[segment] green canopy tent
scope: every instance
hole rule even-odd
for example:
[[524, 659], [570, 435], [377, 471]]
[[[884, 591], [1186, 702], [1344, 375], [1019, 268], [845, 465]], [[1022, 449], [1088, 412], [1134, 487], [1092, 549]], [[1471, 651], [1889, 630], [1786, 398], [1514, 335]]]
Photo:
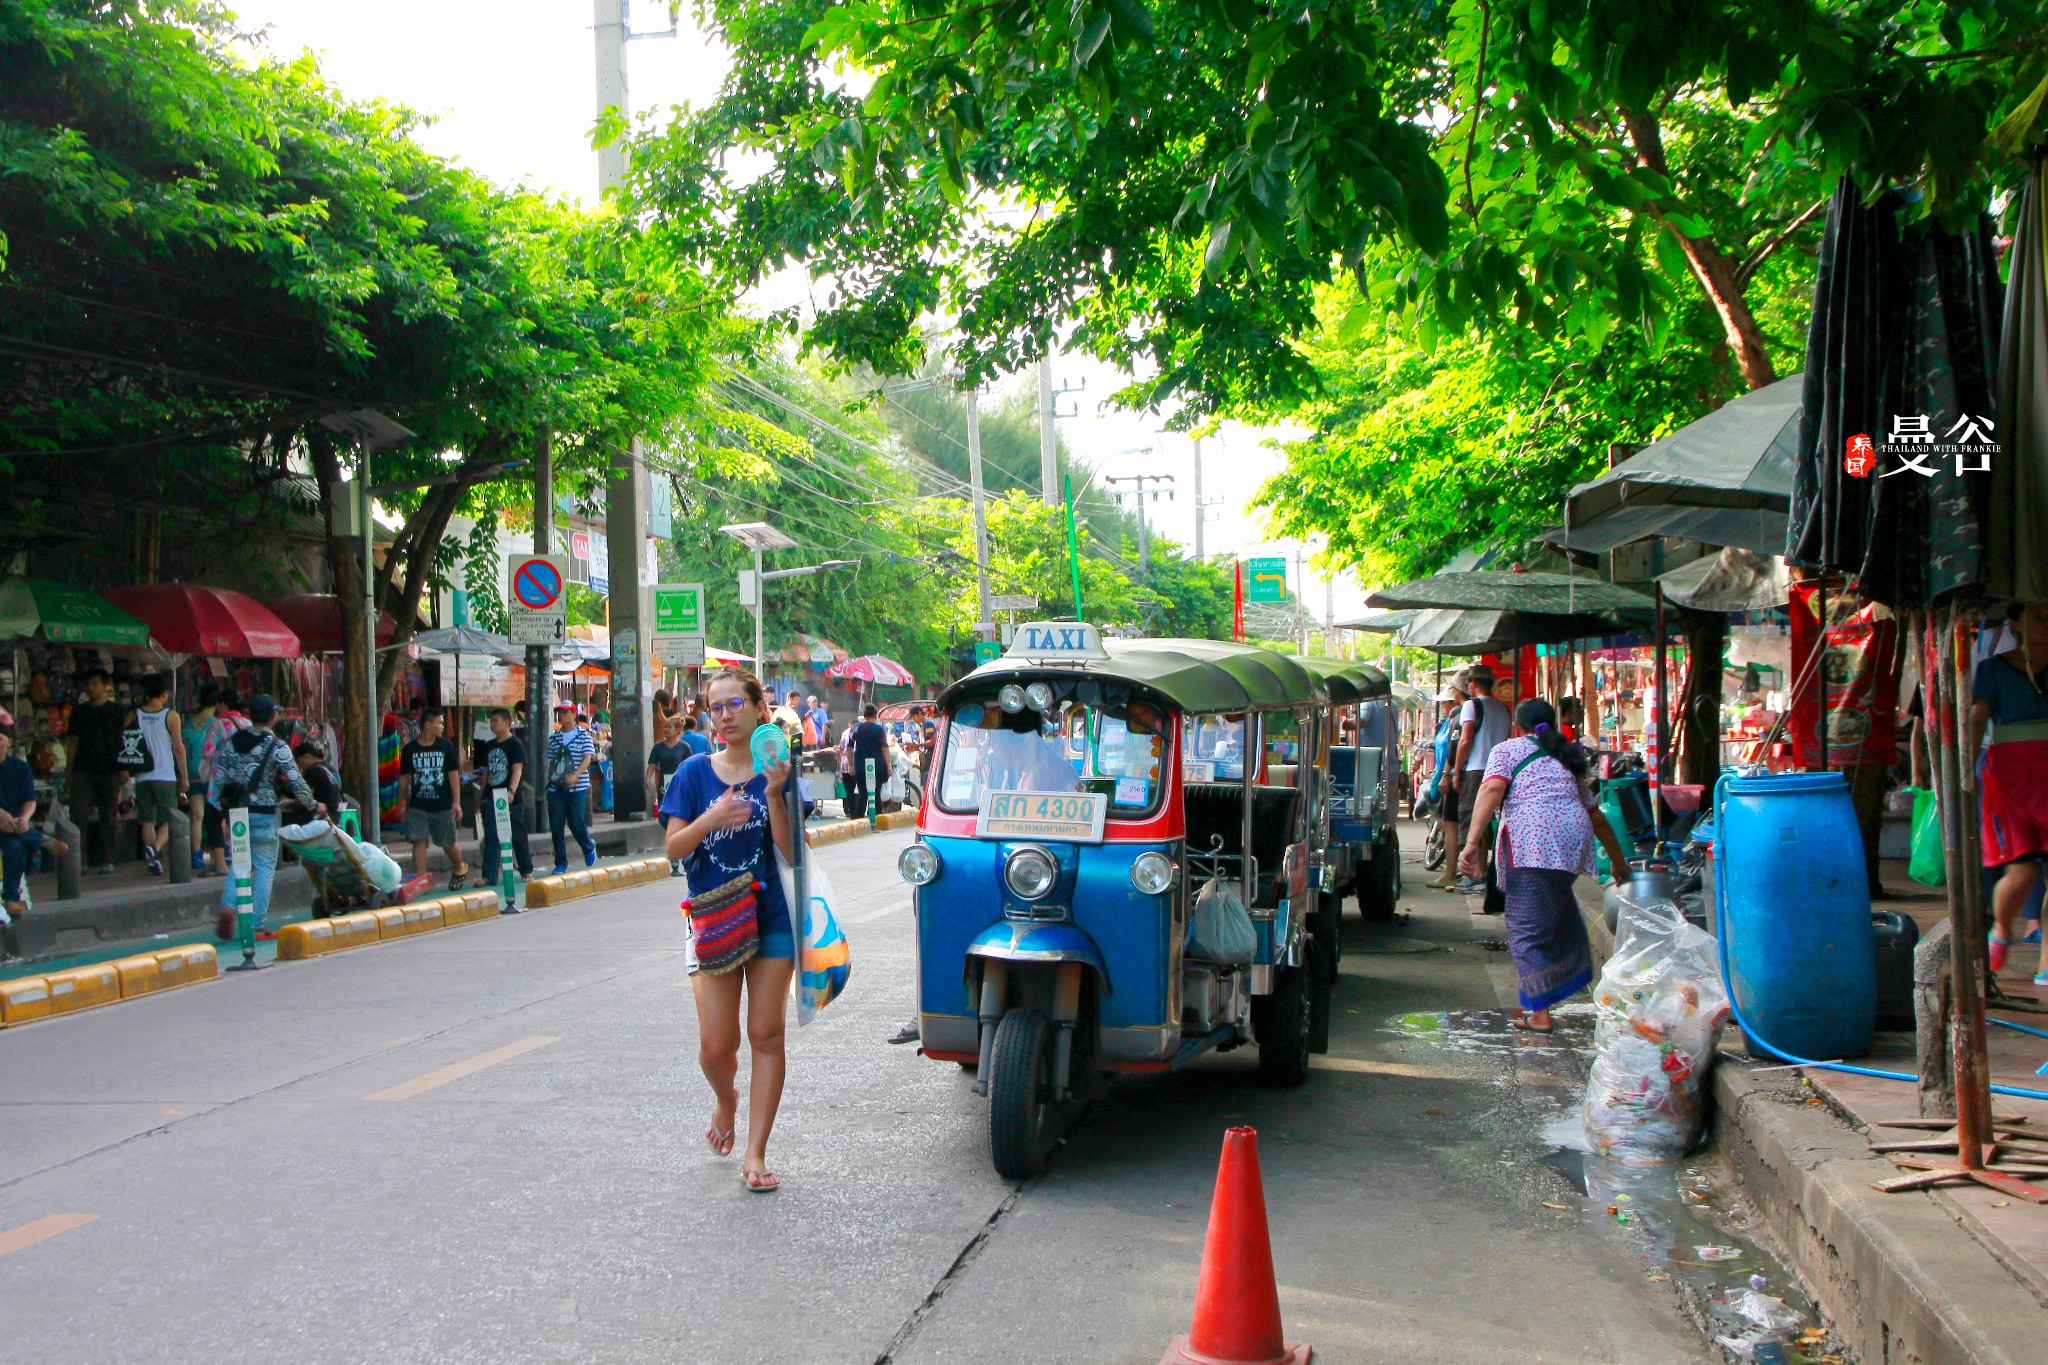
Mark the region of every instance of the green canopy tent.
[[150, 630], [144, 622], [96, 594], [49, 580], [13, 576], [0, 583], [0, 638], [23, 638], [39, 634], [55, 643], [133, 648], [147, 648], [150, 643]]
[[1548, 615], [1654, 612], [1654, 602], [1639, 592], [1588, 576], [1518, 570], [1477, 570], [1444, 573], [1375, 591], [1368, 596], [1367, 605], [1379, 608], [1457, 608]]

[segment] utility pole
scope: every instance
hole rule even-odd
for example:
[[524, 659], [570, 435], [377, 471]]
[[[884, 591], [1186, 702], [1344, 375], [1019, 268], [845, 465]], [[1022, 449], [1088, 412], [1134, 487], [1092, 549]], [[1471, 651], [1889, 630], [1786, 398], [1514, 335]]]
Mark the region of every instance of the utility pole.
[[1193, 488], [1195, 509], [1194, 547], [1196, 561], [1202, 561], [1205, 556], [1204, 524], [1206, 519], [1206, 507], [1203, 495], [1201, 455], [1202, 438], [1196, 435], [1193, 439]]
[[1077, 416], [1078, 410], [1062, 414], [1057, 408], [1058, 399], [1066, 394], [1080, 392], [1086, 385], [1056, 386], [1053, 381], [1051, 352], [1049, 347], [1038, 363], [1038, 397], [1042, 500], [1047, 506], [1058, 508], [1063, 506], [1058, 463], [1056, 421], [1060, 416]]
[[[526, 777], [521, 794], [529, 833], [539, 829], [543, 808], [539, 775], [545, 772], [544, 756], [553, 721], [553, 646], [529, 645], [526, 651], [527, 732], [526, 737]], [[534, 458], [533, 554], [549, 555], [552, 547], [553, 496], [551, 432], [542, 429], [535, 438]]]
[[994, 629], [988, 562], [989, 558], [977, 386], [971, 386], [966, 389], [965, 397], [978, 596], [976, 639], [981, 640], [992, 638]]
[[[1149, 528], [1145, 508], [1147, 484], [1175, 484], [1175, 476], [1168, 474], [1141, 473], [1137, 475], [1105, 478], [1104, 482], [1111, 484], [1121, 484], [1128, 483], [1136, 485], [1136, 496], [1138, 504], [1140, 568], [1141, 574], [1149, 574]], [[1154, 489], [1151, 496], [1156, 500], [1159, 490]], [[1168, 496], [1170, 501], [1174, 493], [1169, 488]]]
[[[642, 568], [646, 533], [647, 476], [643, 441], [635, 436], [628, 451], [614, 453], [606, 482], [606, 534], [611, 574], [607, 587], [610, 639], [613, 788], [613, 818], [622, 821], [640, 818], [648, 808], [644, 777], [649, 719], [645, 686]], [[594, 29], [596, 44], [596, 98], [600, 116], [612, 109], [631, 117], [625, 45], [636, 39], [678, 36], [677, 6], [670, 6], [670, 28], [636, 34], [630, 28], [630, 0], [594, 0]], [[609, 193], [625, 175], [625, 148], [617, 140], [599, 151], [599, 196]]]
[[1307, 634], [1307, 614], [1304, 606], [1305, 594], [1305, 581], [1303, 575], [1304, 551], [1298, 543], [1295, 553], [1294, 583], [1295, 587], [1295, 619], [1298, 653], [1306, 655], [1308, 651]]

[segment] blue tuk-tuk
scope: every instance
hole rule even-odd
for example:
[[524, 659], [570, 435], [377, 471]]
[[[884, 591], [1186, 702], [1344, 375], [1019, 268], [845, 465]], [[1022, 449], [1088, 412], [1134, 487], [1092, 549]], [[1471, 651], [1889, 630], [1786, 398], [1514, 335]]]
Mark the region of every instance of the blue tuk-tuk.
[[[977, 1070], [976, 1092], [989, 1096], [991, 1159], [1007, 1179], [1038, 1171], [1064, 1125], [1109, 1072], [1164, 1072], [1207, 1051], [1257, 1043], [1262, 1078], [1291, 1086], [1307, 1078], [1313, 1013], [1327, 1013], [1329, 984], [1306, 926], [1317, 817], [1311, 788], [1328, 702], [1323, 684], [1297, 663], [1264, 649], [1209, 641], [1107, 641], [1084, 623], [1020, 625], [1008, 651], [942, 692], [936, 754], [916, 842], [899, 857], [900, 872], [914, 888], [918, 929], [918, 1007], [924, 1055]], [[1195, 896], [1214, 878], [1235, 892], [1257, 941], [1248, 961], [1216, 961], [1188, 935]]]

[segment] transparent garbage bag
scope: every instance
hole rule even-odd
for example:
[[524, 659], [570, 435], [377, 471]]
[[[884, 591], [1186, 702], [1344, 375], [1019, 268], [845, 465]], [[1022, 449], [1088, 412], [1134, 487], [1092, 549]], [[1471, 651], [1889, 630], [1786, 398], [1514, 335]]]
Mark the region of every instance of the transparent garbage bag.
[[1249, 914], [1235, 888], [1219, 877], [1214, 877], [1198, 893], [1190, 920], [1187, 952], [1189, 956], [1226, 966], [1245, 966], [1252, 963], [1257, 954], [1257, 934]]
[[1731, 1010], [1719, 971], [1715, 938], [1687, 922], [1678, 906], [1667, 898], [1636, 897], [1623, 892], [1614, 947], [1593, 992], [1597, 1015], [1594, 1057], [1582, 1109], [1583, 1127], [1594, 1152], [1626, 1164], [1653, 1164], [1678, 1158], [1698, 1143], [1703, 1119], [1703, 1094], [1719, 1033]]

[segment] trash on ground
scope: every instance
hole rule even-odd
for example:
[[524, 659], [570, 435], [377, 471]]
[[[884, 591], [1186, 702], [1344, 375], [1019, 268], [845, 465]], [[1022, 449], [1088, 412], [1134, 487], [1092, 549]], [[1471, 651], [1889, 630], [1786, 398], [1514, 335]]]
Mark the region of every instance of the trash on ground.
[[1695, 1246], [1695, 1255], [1702, 1261], [1710, 1263], [1738, 1260], [1743, 1254], [1740, 1249], [1728, 1246], [1710, 1244]]
[[1719, 1032], [1731, 1009], [1718, 970], [1715, 939], [1688, 923], [1677, 905], [1665, 898], [1638, 900], [1623, 894], [1615, 944], [1594, 991], [1597, 1016], [1594, 1059], [1581, 1112], [1594, 1151], [1626, 1164], [1654, 1164], [1680, 1157], [1697, 1143], [1703, 1118], [1702, 1094]]

